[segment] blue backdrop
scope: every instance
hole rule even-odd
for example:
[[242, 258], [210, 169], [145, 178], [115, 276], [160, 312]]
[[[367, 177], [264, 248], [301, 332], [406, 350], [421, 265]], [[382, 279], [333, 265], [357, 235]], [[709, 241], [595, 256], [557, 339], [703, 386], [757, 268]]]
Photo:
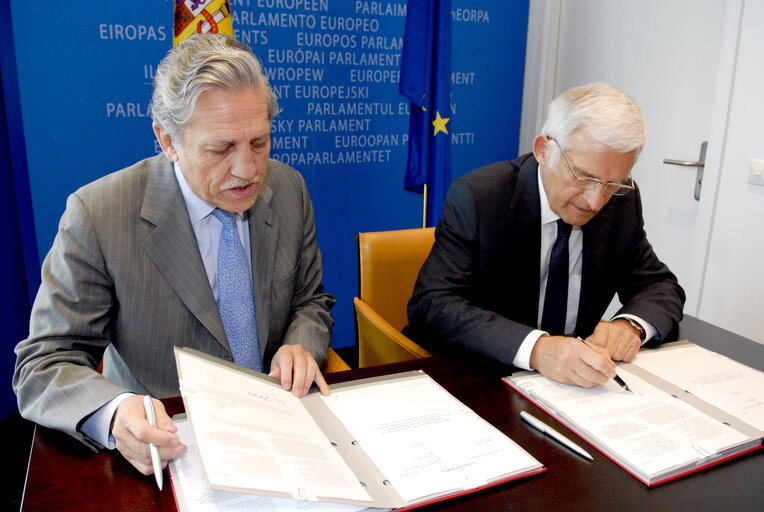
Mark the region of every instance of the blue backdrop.
[[[421, 227], [423, 196], [403, 190], [408, 131], [408, 100], [398, 93], [398, 75], [406, 9], [406, 0], [380, 1], [330, 0], [232, 0], [235, 37], [250, 44], [262, 61], [280, 98], [281, 114], [272, 126], [272, 156], [292, 165], [305, 176], [315, 207], [318, 237], [325, 261], [325, 288], [336, 296], [334, 347], [354, 344], [353, 296], [358, 292], [355, 236], [357, 232]], [[50, 248], [67, 195], [80, 186], [159, 151], [151, 131], [150, 108], [151, 84], [156, 64], [172, 46], [172, 0], [136, 0], [131, 2], [73, 1], [46, 3], [11, 0], [10, 4], [31, 201], [40, 261]], [[483, 164], [517, 156], [529, 0], [452, 0], [452, 99], [450, 128], [453, 178]]]

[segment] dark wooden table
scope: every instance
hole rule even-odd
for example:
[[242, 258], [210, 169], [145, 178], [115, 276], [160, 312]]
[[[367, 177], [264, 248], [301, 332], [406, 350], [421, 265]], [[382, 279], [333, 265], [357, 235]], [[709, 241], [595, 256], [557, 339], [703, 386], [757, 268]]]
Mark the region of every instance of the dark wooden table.
[[[501, 369], [466, 361], [455, 361], [436, 357], [380, 367], [359, 369], [326, 376], [330, 383], [421, 368], [477, 413], [501, 430], [545, 465], [545, 473], [501, 485], [479, 492], [427, 506], [420, 510], [469, 511], [555, 510], [620, 511], [764, 511], [764, 450], [759, 450], [656, 487], [647, 487], [591, 447], [594, 462], [588, 462], [540, 434], [521, 421], [519, 411], [524, 410], [534, 413], [580, 444], [585, 444], [503, 383]], [[117, 453], [93, 454], [65, 434], [37, 426], [27, 476], [21, 511], [110, 511], [177, 510], [169, 482], [160, 493], [153, 478], [141, 475]], [[681, 325], [680, 336], [764, 370], [764, 346], [692, 318], [687, 318]], [[182, 411], [182, 400], [175, 398], [164, 401], [171, 416]]]

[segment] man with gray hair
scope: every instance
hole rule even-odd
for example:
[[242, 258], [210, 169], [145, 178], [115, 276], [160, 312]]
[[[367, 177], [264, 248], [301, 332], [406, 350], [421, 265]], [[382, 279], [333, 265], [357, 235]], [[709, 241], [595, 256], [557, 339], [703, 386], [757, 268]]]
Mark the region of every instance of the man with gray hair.
[[[641, 109], [627, 94], [607, 84], [597, 83], [570, 89], [552, 101], [545, 124], [533, 143], [533, 152], [511, 161], [499, 162], [474, 170], [452, 183], [435, 236], [435, 243], [421, 270], [408, 307], [408, 335], [432, 351], [466, 351], [506, 366], [536, 370], [559, 382], [587, 387], [600, 385], [615, 377], [615, 361], [631, 361], [644, 343], [659, 343], [671, 337], [681, 319], [685, 296], [674, 275], [655, 255], [644, 231], [640, 193], [630, 174], [645, 141], [645, 123]], [[609, 322], [602, 319], [616, 292], [623, 306]]]
[[[323, 292], [321, 255], [317, 243], [313, 209], [303, 178], [293, 169], [269, 158], [271, 121], [278, 113], [277, 100], [253, 52], [226, 35], [195, 35], [169, 52], [157, 68], [152, 102], [153, 129], [163, 152], [85, 186], [70, 196], [55, 240], [42, 268], [42, 283], [32, 310], [29, 338], [16, 346], [17, 362], [13, 383], [22, 416], [40, 424], [69, 433], [93, 449], [116, 448], [145, 475], [153, 472], [147, 443], [157, 444], [163, 464], [187, 451], [160, 402], [156, 401], [158, 429], [147, 424], [141, 394], [160, 398], [180, 395], [173, 346], [187, 346], [274, 376], [297, 396], [305, 396], [314, 381], [323, 393], [330, 392], [320, 371], [327, 359], [331, 334], [333, 297]], [[96, 370], [103, 360], [102, 374]]]

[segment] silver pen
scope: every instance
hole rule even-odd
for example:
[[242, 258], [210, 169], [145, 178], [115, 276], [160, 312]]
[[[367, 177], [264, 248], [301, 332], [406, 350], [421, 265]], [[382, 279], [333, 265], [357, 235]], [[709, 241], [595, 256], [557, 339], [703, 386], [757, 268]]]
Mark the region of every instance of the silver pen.
[[[150, 443], [150, 452], [155, 478], [159, 489], [161, 492], [163, 485], [163, 478], [161, 460], [159, 453], [158, 448], [155, 444]], [[157, 423], [156, 414], [153, 402], [150, 396], [144, 394], [144, 406], [149, 423], [154, 427], [157, 427]]]
[[525, 411], [520, 412], [521, 417], [533, 427], [544, 434], [554, 439], [568, 448], [591, 461], [594, 459], [591, 455], [576, 444], [566, 438], [540, 420]]

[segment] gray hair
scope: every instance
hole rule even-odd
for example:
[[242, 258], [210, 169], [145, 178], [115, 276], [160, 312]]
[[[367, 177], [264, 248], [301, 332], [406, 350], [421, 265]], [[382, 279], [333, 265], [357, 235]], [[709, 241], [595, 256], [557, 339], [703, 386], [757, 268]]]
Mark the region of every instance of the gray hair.
[[[630, 152], [635, 150], [639, 153], [644, 145], [646, 136], [646, 127], [643, 113], [636, 101], [624, 92], [608, 84], [599, 82], [572, 88], [558, 96], [550, 103], [547, 118], [540, 133], [556, 140], [563, 150], [570, 148], [579, 130], [584, 130], [595, 140], [622, 153]], [[548, 145], [551, 151], [548, 155], [550, 165], [555, 166], [560, 159], [560, 152], [556, 145]]]
[[275, 118], [279, 112], [277, 98], [271, 87], [259, 61], [248, 46], [226, 35], [209, 33], [193, 35], [173, 49], [162, 59], [155, 73], [151, 112], [153, 123], [165, 130], [176, 144], [180, 142], [180, 136], [183, 129], [189, 122], [198, 100], [203, 92], [214, 89], [233, 90], [262, 87], [266, 94], [269, 120]]

